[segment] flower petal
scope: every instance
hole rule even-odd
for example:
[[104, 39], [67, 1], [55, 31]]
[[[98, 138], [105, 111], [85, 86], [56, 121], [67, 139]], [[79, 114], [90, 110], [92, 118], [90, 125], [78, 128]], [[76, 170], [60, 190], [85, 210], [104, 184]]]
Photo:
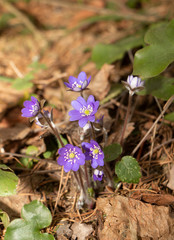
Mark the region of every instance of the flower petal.
[[78, 120], [80, 121], [78, 122], [80, 127], [84, 127], [88, 121], [88, 118], [86, 117], [84, 117]]
[[69, 88], [72, 89], [72, 88], [71, 84], [70, 84], [66, 82], [63, 83]]
[[75, 109], [79, 111], [83, 106], [79, 101], [75, 100], [71, 102], [71, 104], [74, 108]]
[[95, 121], [95, 116], [93, 114], [92, 116], [88, 116], [88, 121], [93, 122]]
[[95, 160], [97, 159], [92, 159], [91, 164], [92, 168], [96, 168], [98, 165], [97, 161]]
[[87, 105], [91, 103], [93, 103], [94, 105], [95, 100], [93, 95], [90, 95], [87, 100]]
[[79, 164], [77, 162], [73, 164], [71, 169], [74, 171], [77, 171], [79, 168]]
[[70, 110], [72, 111], [68, 111], [70, 112], [68, 113], [70, 117], [70, 121], [75, 121], [80, 119], [81, 118], [81, 114], [76, 110]]
[[75, 77], [71, 76], [70, 76], [68, 80], [71, 86], [74, 82], [78, 81], [77, 80]]
[[67, 161], [64, 166], [64, 171], [67, 172], [71, 170], [72, 168], [72, 163]]
[[87, 79], [87, 77], [86, 73], [82, 71], [83, 72], [79, 73], [77, 80], [78, 80], [78, 83], [80, 83], [80, 81], [83, 82]]
[[32, 104], [33, 105], [31, 101], [27, 100], [23, 103], [24, 107], [28, 108], [32, 108]]
[[63, 166], [65, 163], [64, 157], [60, 156], [59, 156], [57, 160], [57, 163], [61, 166]]
[[30, 109], [24, 108], [20, 111], [22, 112], [22, 117], [32, 117], [32, 113], [28, 110]]
[[31, 96], [31, 101], [34, 103], [38, 103], [38, 100], [33, 96]]

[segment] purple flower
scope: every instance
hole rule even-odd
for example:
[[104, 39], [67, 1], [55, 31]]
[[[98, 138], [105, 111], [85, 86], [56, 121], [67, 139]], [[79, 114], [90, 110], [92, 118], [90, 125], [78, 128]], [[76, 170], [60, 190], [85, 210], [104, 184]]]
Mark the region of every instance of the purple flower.
[[23, 104], [25, 108], [24, 107], [21, 111], [22, 113], [22, 117], [33, 117], [37, 116], [40, 111], [40, 104], [36, 98], [32, 96], [31, 97], [31, 101], [28, 101], [28, 100], [23, 103]]
[[91, 75], [87, 80], [87, 76], [85, 72], [81, 72], [78, 76], [78, 78], [76, 78], [72, 76], [70, 76], [68, 80], [69, 80], [69, 83], [65, 82], [64, 83], [65, 85], [73, 91], [77, 91], [78, 92], [84, 90], [89, 84], [91, 80]]
[[72, 110], [69, 112], [70, 120], [70, 121], [74, 121], [79, 120], [79, 122], [78, 122], [80, 127], [84, 127], [87, 123], [88, 121], [93, 122], [95, 121], [95, 113], [96, 113], [99, 106], [99, 101], [95, 101], [94, 96], [90, 95], [87, 101], [82, 97], [78, 97], [77, 100], [72, 101], [71, 104], [74, 108], [76, 110]]
[[91, 160], [91, 164], [92, 168], [96, 168], [98, 166], [103, 166], [104, 164], [104, 154], [99, 145], [96, 141], [92, 140], [91, 139], [90, 143], [84, 142], [82, 142], [82, 148], [87, 151], [85, 153], [86, 160]]
[[101, 181], [102, 181], [104, 175], [103, 171], [101, 171], [97, 169], [95, 169], [94, 172], [93, 177], [94, 181], [98, 181], [96, 180]]
[[129, 77], [128, 75], [127, 82], [123, 81], [122, 82], [127, 89], [129, 90], [129, 94], [132, 95], [136, 92], [137, 92], [143, 89], [144, 87], [144, 81], [140, 80], [142, 79], [138, 77], [133, 77], [133, 75], [130, 75]]
[[58, 152], [60, 156], [58, 157], [57, 161], [59, 165], [64, 166], [65, 173], [71, 170], [76, 171], [78, 170], [80, 165], [84, 165], [85, 163], [85, 156], [82, 152], [82, 150], [78, 147], [74, 146], [70, 144], [68, 144], [64, 147], [59, 149]]
[[[36, 124], [41, 127], [43, 128], [44, 127], [48, 127], [48, 125], [44, 118], [43, 118], [42, 114], [39, 113], [36, 117], [35, 120], [36, 120]], [[51, 122], [53, 121], [52, 110], [51, 113], [50, 112], [46, 110], [47, 111], [43, 110], [43, 113], [47, 119]]]

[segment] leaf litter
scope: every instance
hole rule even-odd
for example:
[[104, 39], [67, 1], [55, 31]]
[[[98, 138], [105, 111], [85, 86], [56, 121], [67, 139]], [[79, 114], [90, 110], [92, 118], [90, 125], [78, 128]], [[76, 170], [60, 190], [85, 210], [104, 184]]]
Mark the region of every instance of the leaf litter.
[[[29, 123], [18, 116], [16, 109], [21, 108], [21, 103], [33, 93], [47, 100], [48, 108], [55, 106], [54, 113], [56, 124], [68, 140], [76, 143], [80, 142], [77, 126], [69, 122], [67, 113], [70, 109], [70, 103], [78, 94], [65, 91], [63, 83], [69, 75], [77, 75], [81, 69], [92, 76], [91, 89], [96, 98], [102, 101], [109, 95], [114, 85], [124, 79], [133, 70], [126, 53], [123, 58], [112, 65], [104, 65], [99, 71], [90, 59], [92, 47], [101, 42], [105, 44], [113, 43], [129, 35], [133, 34], [142, 27], [140, 22], [135, 25], [133, 20], [109, 21], [99, 21], [95, 23], [81, 23], [82, 19], [97, 15], [94, 10], [99, 6], [98, 13], [105, 5], [105, 1], [99, 0], [94, 3], [89, 1], [87, 5], [89, 9], [80, 9], [75, 1], [66, 2], [67, 6], [75, 6], [75, 12], [70, 7], [60, 6], [58, 1], [31, 1], [27, 3], [19, 0], [14, 6], [20, 11], [33, 17], [36, 28], [50, 45], [42, 49], [34, 31], [30, 34], [27, 33], [27, 25], [20, 16], [11, 19], [1, 33], [0, 46], [2, 50], [0, 54], [0, 75], [13, 80], [6, 81], [0, 81], [0, 142], [1, 152], [23, 153], [27, 145], [37, 145], [41, 154], [46, 147], [43, 139], [38, 137], [45, 133], [42, 129], [35, 132], [36, 127], [33, 123]], [[172, 207], [174, 202], [172, 193], [173, 187], [172, 160], [173, 156], [172, 123], [166, 126], [161, 120], [157, 127], [157, 133], [154, 141], [150, 136], [138, 151], [137, 158], [142, 169], [142, 177], [139, 184], [128, 184], [124, 183], [114, 191], [106, 187], [97, 200], [95, 209], [79, 212], [74, 208], [77, 197], [77, 193], [71, 177], [63, 176], [63, 186], [55, 212], [53, 211], [62, 171], [53, 159], [47, 162], [40, 156], [33, 169], [17, 167], [18, 156], [6, 156], [1, 154], [1, 162], [6, 164], [15, 171], [20, 179], [18, 187], [18, 194], [10, 197], [0, 197], [1, 209], [9, 214], [10, 220], [19, 217], [23, 205], [35, 199], [40, 200], [52, 210], [53, 222], [50, 229], [58, 239], [109, 239], [150, 239], [173, 239], [174, 234], [173, 229], [174, 224]], [[159, 113], [159, 109], [151, 96], [138, 96], [133, 99], [137, 104], [131, 122], [125, 134], [126, 151], [128, 155], [149, 129]], [[110, 143], [118, 142], [122, 126], [121, 122], [124, 118], [126, 109], [126, 98], [122, 95], [114, 95], [115, 99], [106, 100], [101, 106], [100, 113], [104, 112], [106, 119], [106, 127]], [[20, 75], [25, 76], [29, 71], [29, 65], [36, 60], [46, 65], [47, 69], [40, 70], [34, 74], [33, 86], [26, 90], [19, 91], [11, 87], [11, 82]], [[165, 1], [153, 1], [149, 3], [142, 2], [145, 12], [156, 13], [163, 19], [169, 11], [169, 7]], [[62, 220], [67, 220], [67, 229], [61, 232], [61, 238], [59, 232], [55, 233], [54, 229], [57, 225], [62, 224]], [[4, 5], [1, 14], [6, 13], [7, 9]], [[81, 236], [84, 229], [86, 229], [86, 235]], [[9, 116], [10, 112], [15, 112], [10, 119]], [[171, 77], [170, 68], [167, 74]], [[3, 227], [0, 234], [4, 235]], [[116, 125], [115, 118], [119, 119]], [[85, 94], [91, 95], [87, 90]], [[150, 145], [154, 142], [153, 149]], [[165, 104], [161, 101], [161, 107]]]

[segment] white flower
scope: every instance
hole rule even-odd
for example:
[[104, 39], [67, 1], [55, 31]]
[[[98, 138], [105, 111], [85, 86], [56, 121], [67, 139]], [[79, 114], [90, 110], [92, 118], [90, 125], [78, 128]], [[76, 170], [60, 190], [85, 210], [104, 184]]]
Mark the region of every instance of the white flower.
[[122, 82], [127, 89], [129, 90], [129, 94], [132, 96], [134, 93], [139, 91], [143, 89], [144, 87], [144, 81], [140, 80], [142, 79], [138, 77], [134, 77], [133, 75], [130, 75], [129, 77], [128, 75], [127, 82], [123, 81]]

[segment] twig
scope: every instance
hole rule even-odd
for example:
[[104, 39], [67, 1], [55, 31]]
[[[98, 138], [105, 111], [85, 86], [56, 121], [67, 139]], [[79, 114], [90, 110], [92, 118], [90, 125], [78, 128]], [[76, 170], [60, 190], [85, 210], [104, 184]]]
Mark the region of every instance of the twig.
[[[161, 144], [153, 149], [153, 154], [155, 152], [163, 146], [168, 144], [174, 142], [174, 138], [171, 139]], [[142, 160], [146, 158], [150, 153], [151, 155], [151, 151], [150, 151], [147, 153], [142, 157], [141, 158], [140, 160]]]
[[135, 153], [141, 145], [147, 138], [150, 133], [153, 129], [154, 127], [160, 119], [164, 114], [169, 107], [172, 103], [174, 100], [174, 94], [173, 96], [169, 98], [169, 99], [163, 108], [163, 110], [158, 117], [151, 127], [139, 143], [132, 152], [131, 155], [134, 155]]
[[59, 185], [59, 187], [57, 195], [55, 204], [53, 212], [53, 217], [55, 212], [55, 211], [57, 207], [57, 205], [61, 195], [60, 196], [61, 189], [63, 178], [64, 170], [64, 166], [62, 166], [61, 173], [61, 177]]
[[78, 4], [70, 2], [62, 1], [54, 1], [44, 0], [40, 0], [40, 2], [45, 2], [45, 3], [57, 6], [66, 7], [71, 9], [80, 10], [87, 10], [98, 14], [105, 15], [110, 14], [114, 15], [113, 14], [119, 17], [124, 19], [137, 21], [144, 22], [154, 22], [158, 19], [157, 18], [151, 15], [142, 15], [138, 14], [127, 8], [123, 11], [124, 10], [119, 9], [119, 11], [105, 8], [99, 8], [91, 6], [84, 4]]
[[41, 161], [47, 163], [49, 162], [53, 164], [57, 165], [57, 163], [51, 159], [43, 159], [35, 156], [23, 154], [14, 153], [6, 152], [0, 152], [0, 155], [3, 156], [3, 155], [6, 156], [21, 157], [30, 158], [35, 159], [39, 161]]

